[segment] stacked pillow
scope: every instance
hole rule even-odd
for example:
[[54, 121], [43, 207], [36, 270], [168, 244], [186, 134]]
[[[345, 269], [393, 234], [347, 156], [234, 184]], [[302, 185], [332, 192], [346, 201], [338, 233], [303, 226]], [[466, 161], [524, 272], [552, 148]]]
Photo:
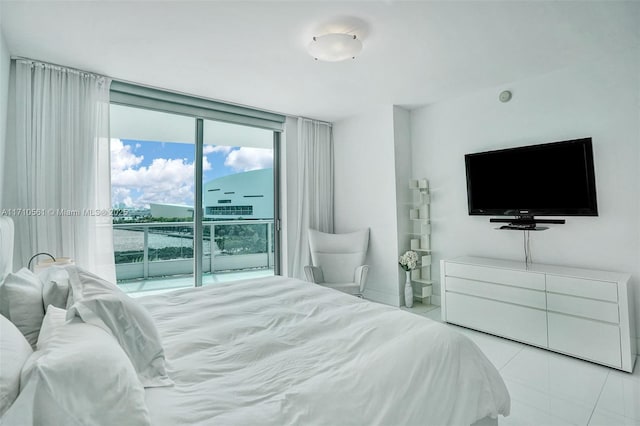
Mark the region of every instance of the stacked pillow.
[[35, 347], [40, 329], [45, 313], [45, 308], [50, 305], [65, 309], [72, 300], [70, 296], [68, 271], [62, 267], [53, 266], [44, 270], [37, 275], [25, 267], [17, 272], [8, 274], [0, 285], [0, 313], [16, 325], [33, 348]]
[[59, 266], [51, 266], [41, 270], [38, 274], [37, 274], [43, 285], [42, 292], [43, 304], [45, 308], [51, 305], [63, 309], [67, 309], [72, 301], [70, 290], [69, 278], [69, 274], [65, 267]]
[[10, 320], [0, 314], [0, 360], [2, 365], [0, 369], [0, 417], [11, 406], [19, 393], [20, 385], [20, 374], [23, 366], [32, 353], [32, 348], [23, 335]]
[[[149, 313], [116, 286], [74, 265], [47, 268], [37, 276], [25, 268], [14, 274], [9, 274], [0, 285], [1, 342], [0, 355], [2, 366], [0, 373], [0, 416], [6, 411], [0, 422], [4, 424], [91, 424], [100, 419], [100, 424], [148, 424], [148, 416], [144, 402], [144, 387], [165, 386], [173, 384], [166, 372], [164, 352], [156, 327]], [[20, 388], [19, 396], [15, 401], [18, 383]]]
[[84, 322], [92, 324], [111, 332], [129, 357], [141, 381], [145, 387], [167, 386], [173, 383], [166, 374], [164, 352], [157, 329], [149, 312], [127, 295], [115, 285], [85, 270], [72, 266], [68, 266], [73, 302], [67, 313], [67, 320], [79, 315]]
[[45, 320], [49, 328], [42, 330], [37, 350], [31, 354], [22, 367], [20, 380], [21, 384], [21, 393], [2, 418], [3, 424], [14, 425], [149, 425], [150, 421], [145, 402], [145, 392], [131, 363], [115, 338], [109, 333], [96, 326], [85, 323], [77, 318], [65, 323], [66, 311], [61, 313], [55, 308], [49, 308]]
[[36, 347], [38, 349], [42, 349], [53, 334], [56, 328], [66, 322], [66, 317], [67, 311], [50, 305], [48, 308], [41, 327]]
[[27, 268], [24, 268], [17, 272], [8, 274], [0, 286], [0, 313], [14, 324], [22, 333], [31, 346], [35, 348], [40, 328], [45, 314], [42, 297], [42, 281]]

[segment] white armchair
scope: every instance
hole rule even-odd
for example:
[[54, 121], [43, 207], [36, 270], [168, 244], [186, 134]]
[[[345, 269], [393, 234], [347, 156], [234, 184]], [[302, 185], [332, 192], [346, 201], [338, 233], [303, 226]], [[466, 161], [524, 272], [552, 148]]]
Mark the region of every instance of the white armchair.
[[364, 264], [369, 242], [369, 228], [351, 233], [339, 234], [331, 234], [309, 229], [308, 234], [312, 261], [313, 265], [309, 265], [304, 268], [307, 281], [333, 288], [340, 291], [361, 297], [365, 287], [369, 266]]

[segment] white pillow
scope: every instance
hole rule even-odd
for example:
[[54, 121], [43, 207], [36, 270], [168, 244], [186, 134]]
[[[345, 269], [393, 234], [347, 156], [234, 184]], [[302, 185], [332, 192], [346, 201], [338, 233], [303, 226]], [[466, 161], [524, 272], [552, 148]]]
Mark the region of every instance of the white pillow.
[[114, 337], [100, 328], [76, 319], [53, 329], [53, 333], [40, 350], [34, 352], [23, 367], [20, 394], [2, 419], [4, 425], [150, 425], [150, 420], [145, 401], [145, 392], [130, 361]]
[[0, 313], [16, 325], [16, 326], [24, 335], [31, 346], [35, 347], [40, 329], [44, 316], [44, 308], [42, 298], [42, 282], [28, 268], [22, 268], [19, 272], [8, 274], [0, 286]]
[[173, 385], [166, 372], [164, 352], [157, 329], [149, 312], [114, 285], [87, 271], [75, 266], [67, 266], [72, 290], [73, 305], [67, 310], [67, 320], [77, 315], [84, 321], [104, 328], [112, 333], [129, 357], [137, 372], [140, 380], [145, 387], [155, 387]]
[[67, 309], [68, 305], [70, 292], [69, 277], [68, 273], [64, 267], [60, 266], [50, 266], [40, 270], [37, 274], [43, 285], [42, 294], [43, 304], [45, 311], [50, 304], [58, 308]]
[[23, 335], [10, 320], [1, 315], [0, 316], [0, 417], [11, 406], [19, 393], [20, 383], [20, 373], [26, 361], [33, 352], [31, 347]]
[[63, 325], [66, 321], [66, 317], [67, 311], [63, 309], [60, 309], [50, 304], [47, 309], [37, 341], [37, 349], [41, 350], [46, 343], [52, 336], [56, 328]]

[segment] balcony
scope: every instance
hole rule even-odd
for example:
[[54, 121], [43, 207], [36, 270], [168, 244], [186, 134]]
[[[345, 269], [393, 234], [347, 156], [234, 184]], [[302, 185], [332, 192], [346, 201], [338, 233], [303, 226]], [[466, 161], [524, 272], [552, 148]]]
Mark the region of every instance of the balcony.
[[[148, 223], [128, 223], [114, 224], [114, 245], [117, 283], [124, 291], [141, 294], [193, 286], [193, 222], [152, 222]], [[228, 221], [203, 222], [203, 286], [219, 282], [260, 276], [273, 275], [274, 256], [273, 233], [273, 220], [228, 220]]]

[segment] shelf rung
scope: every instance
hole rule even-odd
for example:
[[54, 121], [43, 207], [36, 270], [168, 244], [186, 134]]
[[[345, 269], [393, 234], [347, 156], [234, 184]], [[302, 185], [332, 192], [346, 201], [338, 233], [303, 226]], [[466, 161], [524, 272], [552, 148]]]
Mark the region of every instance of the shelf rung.
[[418, 283], [427, 284], [432, 284], [435, 282], [431, 280], [417, 279], [413, 279], [411, 280]]

